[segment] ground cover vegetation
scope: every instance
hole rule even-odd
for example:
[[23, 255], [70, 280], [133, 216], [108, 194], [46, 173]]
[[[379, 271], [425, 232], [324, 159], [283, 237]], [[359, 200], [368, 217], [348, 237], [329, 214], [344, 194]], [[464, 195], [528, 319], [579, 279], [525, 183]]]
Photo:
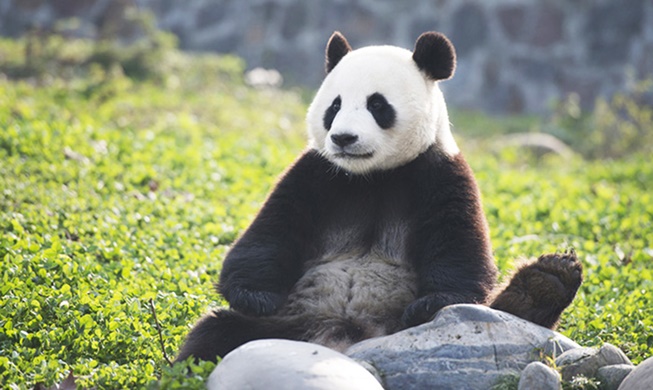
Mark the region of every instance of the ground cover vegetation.
[[[305, 93], [253, 88], [243, 82], [244, 64], [238, 58], [180, 54], [166, 38], [126, 50], [113, 50], [111, 45], [67, 40], [55, 36], [0, 42], [0, 346], [0, 382], [4, 388], [48, 387], [61, 382], [72, 372], [77, 386], [105, 388], [200, 388], [214, 364], [169, 366], [165, 358], [172, 358], [193, 322], [209, 308], [224, 305], [213, 289], [226, 250], [251, 220], [277, 177], [304, 147]], [[608, 341], [623, 349], [635, 363], [653, 355], [653, 166], [650, 162], [651, 141], [643, 135], [618, 146], [611, 140], [652, 133], [651, 109], [624, 95], [617, 101], [604, 101], [595, 112], [581, 113], [562, 109], [544, 124], [533, 118], [496, 119], [485, 115], [453, 112], [454, 131], [479, 180], [495, 253], [504, 276], [524, 257], [575, 248], [585, 267], [585, 281], [571, 307], [564, 313], [560, 331], [584, 346], [596, 346]], [[530, 131], [553, 128], [578, 153], [573, 157], [533, 154], [522, 148], [495, 148], [489, 139], [505, 132]]]

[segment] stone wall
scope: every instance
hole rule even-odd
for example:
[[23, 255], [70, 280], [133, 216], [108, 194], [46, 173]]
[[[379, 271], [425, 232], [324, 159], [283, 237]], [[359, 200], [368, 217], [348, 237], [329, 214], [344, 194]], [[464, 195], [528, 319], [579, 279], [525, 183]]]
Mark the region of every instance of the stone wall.
[[634, 80], [653, 76], [653, 0], [414, 0], [392, 1], [365, 0], [0, 0], [0, 35], [19, 36], [32, 24], [47, 28], [60, 18], [79, 17], [83, 23], [78, 27], [78, 34], [97, 37], [97, 27], [107, 15], [128, 4], [135, 4], [154, 13], [161, 28], [174, 32], [179, 38], [181, 49], [235, 53], [245, 58], [249, 66], [280, 69], [288, 83], [316, 87], [323, 76], [323, 50], [329, 36], [335, 29], [343, 32], [353, 46], [386, 43], [411, 48], [417, 36], [423, 31], [438, 30], [448, 35], [456, 46], [459, 58], [457, 76], [442, 84], [450, 104], [498, 113], [541, 113], [547, 111], [552, 102], [577, 92], [584, 107], [591, 106], [596, 96], [607, 96], [619, 90], [627, 89]]

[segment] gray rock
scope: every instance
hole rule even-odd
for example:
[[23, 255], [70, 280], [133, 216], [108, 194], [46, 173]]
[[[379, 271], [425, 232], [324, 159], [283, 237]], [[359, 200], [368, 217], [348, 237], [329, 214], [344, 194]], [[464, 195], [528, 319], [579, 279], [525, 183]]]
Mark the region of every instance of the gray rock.
[[518, 390], [559, 390], [561, 387], [561, 381], [559, 373], [551, 368], [540, 362], [533, 362], [528, 364], [521, 374], [518, 386]]
[[354, 345], [345, 353], [356, 360], [366, 362], [375, 368], [383, 379], [384, 388], [388, 390], [414, 388], [460, 389], [463, 383], [466, 389], [488, 389], [501, 377], [521, 372], [530, 362], [539, 360], [543, 350], [552, 348], [552, 342], [562, 351], [580, 347], [577, 344], [560, 334], [508, 314], [478, 305], [454, 305], [442, 309], [432, 322], [391, 335], [364, 341]]
[[622, 364], [616, 364], [602, 367], [597, 370], [596, 378], [601, 384], [601, 389], [606, 390], [617, 390], [627, 375], [635, 369], [634, 365]]
[[653, 357], [650, 357], [639, 364], [623, 381], [617, 390], [648, 390], [653, 389]]
[[365, 368], [343, 354], [319, 345], [302, 342], [271, 339], [250, 342], [229, 353], [215, 369], [210, 376], [207, 383], [207, 390], [266, 390], [277, 388], [292, 390], [330, 390], [334, 389], [357, 390], [382, 390], [381, 385]]
[[560, 355], [556, 360], [556, 366], [560, 367], [563, 380], [568, 381], [576, 376], [581, 375], [591, 378], [596, 378], [598, 369], [605, 366], [620, 364], [632, 364], [623, 352], [613, 345], [606, 343], [600, 349], [592, 348], [584, 348], [568, 351]]

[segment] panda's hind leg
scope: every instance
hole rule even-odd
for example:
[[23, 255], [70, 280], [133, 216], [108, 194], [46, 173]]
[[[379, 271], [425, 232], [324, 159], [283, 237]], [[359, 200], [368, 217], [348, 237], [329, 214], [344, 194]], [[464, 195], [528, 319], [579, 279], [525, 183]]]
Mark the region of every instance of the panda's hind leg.
[[292, 318], [274, 317], [260, 317], [248, 316], [232, 310], [223, 309], [213, 311], [200, 319], [189, 333], [175, 361], [180, 362], [192, 357], [197, 360], [217, 361], [218, 357], [222, 358], [231, 351], [250, 341], [267, 338], [278, 338], [302, 340], [303, 328], [300, 323]]
[[555, 328], [563, 310], [571, 303], [582, 281], [582, 266], [573, 250], [560, 254], [546, 254], [541, 256], [534, 262], [522, 267], [515, 273], [507, 286], [494, 299], [490, 304], [492, 308], [513, 314], [519, 317], [548, 328]]

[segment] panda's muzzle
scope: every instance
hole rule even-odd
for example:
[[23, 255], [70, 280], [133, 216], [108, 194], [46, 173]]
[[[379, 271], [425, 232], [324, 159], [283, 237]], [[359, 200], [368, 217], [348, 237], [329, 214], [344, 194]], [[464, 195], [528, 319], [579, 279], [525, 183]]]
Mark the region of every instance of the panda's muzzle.
[[337, 133], [335, 134], [331, 134], [331, 142], [339, 149], [333, 154], [335, 158], [352, 159], [363, 159], [372, 157], [375, 154], [371, 152], [365, 152], [361, 153], [357, 144], [358, 140], [358, 136], [356, 134], [346, 133]]
[[357, 144], [359, 139], [358, 135], [345, 132], [346, 133], [335, 133], [330, 135], [331, 141], [335, 149], [332, 153], [334, 157], [344, 159], [365, 159], [373, 157], [373, 152], [368, 152], [362, 149], [360, 144]]

